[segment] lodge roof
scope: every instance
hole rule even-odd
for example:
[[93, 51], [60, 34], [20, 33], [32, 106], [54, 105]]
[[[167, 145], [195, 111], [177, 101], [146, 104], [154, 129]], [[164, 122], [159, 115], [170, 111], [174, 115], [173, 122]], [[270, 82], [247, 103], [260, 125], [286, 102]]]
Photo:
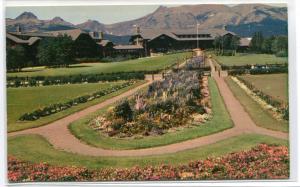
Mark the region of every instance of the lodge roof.
[[88, 34], [88, 33], [80, 29], [73, 29], [69, 30], [63, 30], [53, 31], [43, 32], [47, 34], [51, 34], [51, 35], [56, 37], [60, 35], [65, 35], [65, 34], [71, 37], [73, 41], [74, 40], [75, 40], [82, 34]]
[[113, 47], [115, 48], [114, 49], [119, 50], [123, 50], [138, 49], [143, 49], [143, 46], [139, 45], [118, 45]]
[[15, 36], [21, 36], [36, 37], [52, 37], [54, 36], [48, 33], [40, 32], [9, 32], [7, 33]]
[[[139, 35], [143, 38], [147, 40], [152, 40], [157, 37], [162, 35], [166, 35], [176, 40], [195, 40], [195, 38], [183, 38], [178, 36], [183, 35], [197, 35], [197, 31], [195, 27], [194, 29], [178, 30], [171, 30], [169, 31], [157, 29], [142, 29]], [[227, 34], [237, 35], [235, 33], [221, 29], [209, 29], [203, 30], [205, 29], [199, 29], [198, 32], [199, 35], [204, 34], [208, 34], [211, 36], [209, 37], [197, 38], [200, 40], [211, 40], [218, 36], [223, 36]]]
[[42, 38], [36, 37], [31, 37], [27, 40], [24, 40], [17, 37], [11, 34], [7, 33], [6, 36], [7, 38], [15, 42], [15, 43], [22, 44], [32, 45], [37, 41], [41, 39]]

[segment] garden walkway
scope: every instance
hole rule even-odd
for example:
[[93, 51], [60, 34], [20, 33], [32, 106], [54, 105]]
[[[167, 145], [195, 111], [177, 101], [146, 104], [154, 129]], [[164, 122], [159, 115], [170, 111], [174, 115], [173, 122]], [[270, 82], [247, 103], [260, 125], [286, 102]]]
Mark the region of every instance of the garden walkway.
[[98, 156], [136, 156], [157, 155], [177, 152], [202, 146], [212, 144], [225, 139], [247, 133], [252, 133], [261, 134], [283, 139], [288, 139], [288, 134], [282, 132], [269, 130], [256, 126], [237, 99], [234, 96], [225, 82], [223, 77], [219, 77], [217, 72], [214, 71], [212, 63], [210, 62], [212, 69], [212, 75], [216, 82], [234, 124], [234, 127], [230, 129], [210, 135], [164, 146], [133, 150], [110, 150], [93, 147], [82, 142], [70, 133], [68, 126], [69, 124], [85, 116], [111, 104], [122, 98], [128, 97], [138, 90], [150, 84], [150, 81], [146, 83], [117, 96], [73, 114], [63, 118], [44, 126], [11, 133], [7, 136], [11, 136], [27, 134], [38, 134], [46, 138], [55, 148], [83, 155]]

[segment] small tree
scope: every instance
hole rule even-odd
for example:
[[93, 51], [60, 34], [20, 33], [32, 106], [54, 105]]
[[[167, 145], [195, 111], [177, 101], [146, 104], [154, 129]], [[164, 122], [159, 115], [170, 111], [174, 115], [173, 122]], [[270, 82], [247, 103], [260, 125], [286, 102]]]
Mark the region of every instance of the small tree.
[[37, 57], [41, 65], [50, 66], [68, 66], [68, 65], [73, 63], [74, 61], [74, 43], [70, 36], [65, 35], [61, 35], [55, 38], [49, 38], [42, 40], [38, 48], [38, 52]]
[[15, 70], [20, 71], [24, 66], [25, 68], [26, 62], [26, 58], [25, 49], [21, 46], [17, 46], [14, 48], [7, 48], [7, 54], [6, 54], [7, 59], [6, 59], [7, 64], [7, 68], [8, 70], [17, 71]]
[[115, 107], [114, 112], [115, 116], [118, 117], [122, 118], [127, 121], [131, 121], [133, 118], [133, 112], [128, 101], [129, 100], [125, 100], [123, 101]]
[[268, 54], [272, 53], [272, 44], [275, 39], [275, 37], [273, 36], [270, 37], [265, 39], [264, 40], [262, 44], [262, 51], [265, 53], [270, 53]]
[[235, 56], [236, 54], [236, 52], [240, 44], [240, 38], [237, 36], [232, 36], [231, 38], [230, 47], [233, 51], [232, 55]]
[[56, 42], [58, 43], [55, 45], [59, 46], [56, 50], [57, 52], [56, 61], [58, 64], [59, 65], [68, 66], [74, 62], [75, 53], [74, 52], [74, 47], [73, 40], [69, 37], [65, 35], [66, 36], [61, 36], [57, 37]]
[[222, 38], [221, 36], [217, 36], [213, 42], [214, 48], [215, 46], [215, 52], [216, 50], [217, 54], [220, 54], [221, 50]]
[[288, 52], [288, 37], [286, 36], [279, 36], [273, 41], [272, 46], [272, 51], [278, 56], [287, 56]]
[[250, 45], [250, 50], [252, 50], [252, 51], [261, 53], [262, 51], [262, 46], [264, 39], [263, 34], [262, 36], [262, 32], [255, 32], [251, 40]]

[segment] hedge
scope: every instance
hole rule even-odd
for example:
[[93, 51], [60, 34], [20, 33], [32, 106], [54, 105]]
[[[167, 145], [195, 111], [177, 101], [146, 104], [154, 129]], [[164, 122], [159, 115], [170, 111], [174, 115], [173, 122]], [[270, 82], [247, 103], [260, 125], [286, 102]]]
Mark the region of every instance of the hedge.
[[82, 75], [82, 74], [66, 76], [47, 76], [25, 77], [7, 77], [7, 87], [33, 86], [38, 86], [66, 84], [85, 83], [85, 82], [89, 83], [93, 83], [103, 81], [108, 81], [129, 80], [143, 80], [145, 77], [145, 73], [156, 73], [159, 71], [151, 71], [147, 72], [126, 72], [106, 73], [98, 74]]
[[268, 74], [283, 73], [288, 73], [288, 67], [273, 67], [269, 68], [258, 68], [252, 69], [250, 70], [250, 74], [254, 74], [252, 75], [259, 74]]
[[281, 102], [275, 99], [271, 96], [259, 90], [253, 85], [244, 79], [238, 76], [237, 75], [237, 79], [247, 86], [249, 89], [262, 99], [267, 103], [272, 106], [278, 109], [278, 112], [282, 114], [283, 115], [283, 119], [288, 120], [289, 118], [289, 108], [287, 103], [283, 102]]
[[23, 114], [19, 119], [21, 121], [34, 121], [42, 117], [44, 117], [67, 109], [77, 105], [81, 103], [85, 103], [94, 99], [99, 98], [117, 91], [124, 88], [132, 85], [136, 83], [136, 81], [130, 81], [123, 83], [124, 84], [114, 86], [105, 90], [98, 91], [92, 94], [88, 95], [84, 95], [68, 101], [63, 103], [58, 103], [47, 106], [40, 109], [38, 109], [32, 112]]

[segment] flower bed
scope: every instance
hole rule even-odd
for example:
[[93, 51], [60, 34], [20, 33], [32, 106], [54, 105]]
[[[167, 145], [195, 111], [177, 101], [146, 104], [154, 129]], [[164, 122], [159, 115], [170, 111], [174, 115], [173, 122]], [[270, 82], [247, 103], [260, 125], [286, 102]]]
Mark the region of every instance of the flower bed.
[[145, 180], [149, 181], [158, 180], [222, 180], [245, 179], [289, 179], [289, 159], [288, 148], [285, 146], [278, 146], [261, 144], [256, 147], [248, 151], [244, 151], [233, 153], [220, 157], [216, 157], [208, 158], [204, 160], [192, 161], [187, 164], [175, 166], [169, 165], [152, 166], [140, 167], [138, 166], [130, 168], [109, 168], [93, 170], [79, 167], [63, 167], [51, 166], [45, 163], [33, 164], [19, 160], [11, 156], [8, 157], [8, 178], [9, 182], [27, 182], [50, 181], [133, 181], [137, 181]]
[[126, 72], [104, 73], [98, 74], [82, 75], [82, 74], [66, 76], [47, 76], [25, 77], [7, 77], [7, 87], [14, 87], [35, 86], [58, 85], [65, 84], [87, 83], [94, 83], [102, 81], [108, 81], [129, 80], [144, 80], [146, 72], [147, 73], [156, 73], [159, 71], [139, 71], [137, 72]]
[[124, 88], [132, 85], [136, 83], [136, 81], [129, 81], [119, 85], [117, 85], [109, 88], [105, 90], [99, 91], [92, 94], [88, 95], [81, 96], [71, 100], [64, 103], [57, 103], [38, 109], [30, 113], [26, 113], [21, 116], [20, 116], [19, 120], [22, 121], [33, 121], [37, 120], [42, 117], [48, 116], [53, 114], [67, 109], [82, 103], [85, 103], [112, 93]]
[[117, 104], [114, 108], [110, 108], [105, 115], [99, 116], [90, 122], [90, 125], [93, 129], [98, 130], [109, 136], [116, 136], [120, 138], [131, 137], [137, 138], [142, 136], [157, 135], [163, 134], [174, 128], [190, 124], [190, 122], [199, 123], [206, 121], [210, 118], [211, 108], [208, 84], [208, 78], [204, 76], [200, 76], [197, 71], [190, 71], [180, 70], [180, 71], [167, 74], [163, 80], [154, 82], [150, 85], [147, 91], [136, 94], [134, 97], [123, 101]]
[[[288, 120], [289, 118], [289, 108], [287, 103], [281, 102], [277, 100], [271, 96], [265, 93], [258, 89], [253, 85], [252, 84], [241, 77], [237, 76], [236, 78], [250, 90], [254, 93], [253, 94], [257, 96], [264, 101], [269, 105], [273, 107], [267, 107], [269, 110], [269, 108], [273, 109], [272, 111], [276, 113], [278, 113], [281, 115], [275, 115], [279, 117], [276, 118], [283, 118], [284, 120]], [[257, 100], [256, 98], [255, 100]], [[236, 80], [235, 81], [236, 83]]]

